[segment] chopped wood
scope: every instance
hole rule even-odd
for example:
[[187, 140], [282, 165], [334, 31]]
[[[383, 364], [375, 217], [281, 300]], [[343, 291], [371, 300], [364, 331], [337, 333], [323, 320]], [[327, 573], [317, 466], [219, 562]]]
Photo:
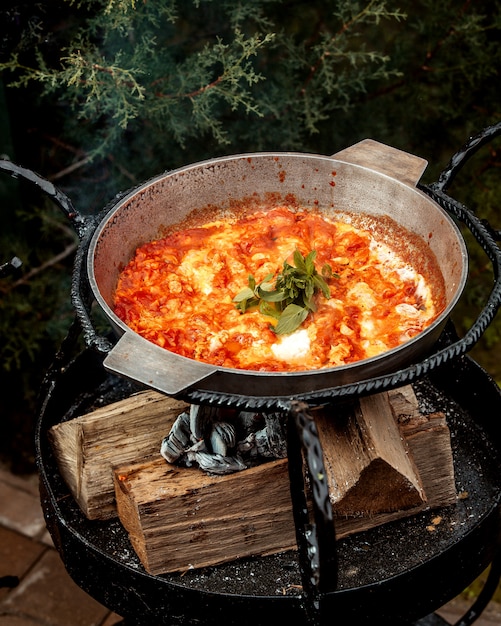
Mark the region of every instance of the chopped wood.
[[[209, 476], [196, 467], [186, 468], [168, 464], [158, 452], [176, 417], [189, 406], [154, 391], [145, 391], [119, 402], [55, 426], [48, 433], [62, 474], [83, 512], [90, 519], [107, 519], [118, 514], [145, 569], [153, 575], [216, 564], [246, 556], [259, 555], [295, 548], [296, 543], [286, 459], [268, 462], [240, 472], [224, 476]], [[339, 538], [428, 509], [456, 502], [453, 461], [448, 428], [444, 414], [421, 415], [412, 386], [370, 396], [350, 404], [340, 402], [325, 409], [313, 411], [319, 434], [334, 512], [336, 534]]]
[[406, 441], [410, 455], [418, 468], [422, 485], [427, 497], [429, 509], [452, 504], [456, 502], [456, 494], [453, 458], [449, 431], [445, 416], [441, 411], [424, 415], [420, 413], [417, 401], [412, 387], [409, 385], [389, 392], [390, 404], [402, 434]]
[[[208, 476], [197, 469], [172, 466], [161, 459], [114, 468], [114, 476], [118, 514], [145, 569], [153, 574], [181, 571], [234, 560], [241, 557], [266, 554], [294, 548], [296, 543], [286, 459], [263, 464], [245, 471], [225, 476]], [[402, 396], [384, 393], [362, 399], [355, 405], [315, 412], [334, 511], [336, 536], [340, 538], [435, 507], [453, 503], [456, 499], [449, 432], [443, 414], [421, 415], [411, 388]], [[431, 451], [438, 478], [434, 475], [425, 450]]]
[[129, 534], [131, 542], [145, 569], [152, 574], [186, 570], [220, 563], [251, 555], [260, 555], [294, 548], [296, 544], [288, 480], [287, 460], [272, 461], [237, 473], [220, 476], [209, 476], [196, 468], [181, 468], [157, 459], [148, 463], [131, 465], [114, 471], [119, 518]]
[[158, 457], [162, 438], [168, 433], [174, 420], [188, 405], [153, 391], [145, 391], [113, 404], [96, 410], [88, 414], [53, 426], [48, 433], [62, 475], [83, 512], [90, 519], [108, 519], [117, 515], [112, 470], [113, 466], [125, 464], [151, 457]]
[[358, 517], [404, 510], [421, 505], [427, 501], [418, 472], [392, 412], [387, 392], [359, 399], [358, 404], [335, 408], [319, 413], [316, 417], [332, 501], [337, 515]]

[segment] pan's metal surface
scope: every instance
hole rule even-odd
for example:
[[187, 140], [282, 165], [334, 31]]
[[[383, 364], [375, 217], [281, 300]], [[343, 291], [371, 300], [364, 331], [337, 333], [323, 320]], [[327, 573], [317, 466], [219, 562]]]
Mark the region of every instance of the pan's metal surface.
[[[466, 247], [459, 230], [445, 211], [415, 186], [426, 164], [422, 159], [369, 140], [331, 157], [292, 153], [259, 153], [220, 158], [192, 165], [154, 178], [120, 200], [100, 223], [91, 239], [87, 259], [87, 270], [93, 294], [120, 338], [105, 360], [105, 365], [110, 371], [135, 380], [173, 396], [178, 396], [190, 389], [254, 397], [288, 397], [292, 394], [315, 392], [393, 372], [423, 357], [438, 338], [465, 285], [468, 266]], [[113, 294], [120, 271], [132, 257], [137, 247], [187, 219], [203, 219], [204, 211], [216, 211], [223, 217], [245, 198], [266, 202], [270, 196], [285, 201], [291, 197], [305, 208], [320, 209], [329, 216], [341, 212], [380, 218], [389, 217], [412, 234], [435, 255], [446, 286], [446, 309], [430, 327], [405, 344], [379, 356], [346, 366], [306, 372], [284, 373], [266, 373], [217, 367], [180, 356], [150, 343], [129, 329], [113, 312]], [[417, 246], [415, 255], [421, 255]]]

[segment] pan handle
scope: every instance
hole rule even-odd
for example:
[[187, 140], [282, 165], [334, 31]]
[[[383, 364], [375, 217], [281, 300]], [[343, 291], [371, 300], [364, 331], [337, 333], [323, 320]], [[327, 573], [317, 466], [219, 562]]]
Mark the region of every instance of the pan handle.
[[212, 365], [198, 361], [186, 359], [181, 368], [179, 364], [182, 357], [156, 345], [133, 332], [125, 331], [108, 353], [103, 362], [104, 367], [111, 372], [138, 382], [173, 397], [185, 391], [202, 380], [217, 373], [219, 369]]
[[365, 139], [335, 154], [331, 158], [366, 168], [383, 174], [411, 187], [415, 187], [427, 167], [428, 162], [420, 157], [370, 139]]
[[15, 178], [21, 178], [36, 186], [54, 202], [62, 211], [65, 216], [70, 220], [79, 239], [81, 240], [88, 229], [89, 223], [95, 223], [93, 218], [87, 218], [78, 213], [69, 197], [52, 183], [31, 170], [20, 166], [3, 158], [0, 162], [0, 172], [4, 172], [9, 174]]
[[187, 359], [183, 367], [179, 367], [179, 359], [183, 358], [154, 344], [135, 333], [126, 330], [115, 343], [98, 333], [92, 319], [92, 306], [94, 299], [89, 282], [86, 278], [86, 260], [93, 231], [89, 230], [78, 247], [75, 259], [71, 292], [72, 303], [79, 323], [86, 346], [104, 355], [103, 366], [109, 371], [174, 397], [200, 381], [216, 373], [218, 369], [213, 365]]

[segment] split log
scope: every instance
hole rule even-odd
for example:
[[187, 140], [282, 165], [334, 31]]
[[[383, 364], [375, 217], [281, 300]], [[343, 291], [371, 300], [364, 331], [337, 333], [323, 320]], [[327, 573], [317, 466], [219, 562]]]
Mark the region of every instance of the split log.
[[[272, 461], [228, 476], [208, 476], [197, 468], [185, 468], [169, 465], [159, 454], [160, 444], [177, 416], [187, 405], [153, 391], [146, 391], [78, 418], [54, 426], [49, 434], [61, 472], [83, 512], [91, 519], [105, 519], [118, 514], [145, 569], [153, 575], [216, 564], [245, 556], [265, 554], [295, 548], [295, 532], [290, 497], [287, 459]], [[456, 499], [450, 434], [443, 414], [421, 415], [412, 387], [408, 387], [364, 398], [350, 405], [337, 404], [335, 408], [314, 411], [327, 473], [338, 538], [432, 508], [454, 503]]]
[[287, 463], [285, 459], [274, 461], [236, 473], [220, 476], [209, 476], [196, 468], [180, 468], [161, 459], [149, 463], [133, 465], [116, 469], [114, 473], [119, 517], [143, 566], [152, 575], [214, 565], [250, 555], [261, 555], [296, 548], [294, 526], [288, 479]]
[[141, 460], [158, 457], [162, 438], [168, 433], [175, 419], [189, 405], [152, 391], [135, 394], [126, 399], [96, 410], [88, 414], [53, 426], [48, 433], [55, 454], [60, 472], [84, 514], [91, 520], [112, 518], [117, 516], [112, 470], [114, 466], [127, 464]]
[[331, 499], [337, 515], [359, 517], [404, 510], [421, 505], [427, 501], [418, 472], [393, 414], [387, 392], [359, 399], [358, 403], [336, 408], [334, 415], [330, 411], [321, 411], [316, 417], [317, 426], [324, 457]]
[[[287, 460], [274, 461], [228, 476], [208, 476], [193, 468], [178, 468], [159, 460], [115, 468], [114, 477], [118, 514], [145, 569], [153, 575], [218, 564], [245, 556], [261, 555], [296, 548], [295, 533], [289, 490]], [[315, 417], [322, 446], [335, 517], [335, 530], [338, 538], [414, 514], [429, 508], [454, 503], [456, 498], [448, 428], [443, 415], [421, 416], [411, 388], [404, 396], [405, 420], [402, 411], [401, 396], [394, 396], [396, 407], [391, 406], [390, 396], [385, 393], [362, 400], [347, 410], [334, 414], [317, 411]], [[429, 477], [423, 482], [419, 466], [412, 454], [412, 449], [423, 452], [434, 438], [441, 439], [433, 445], [438, 454], [433, 461], [441, 470], [442, 479], [448, 470], [444, 487], [432, 479], [428, 461], [424, 465]], [[414, 440], [409, 446], [405, 432]]]
[[390, 405], [415, 465], [419, 470], [420, 479], [430, 508], [452, 504], [456, 501], [453, 458], [450, 439], [450, 433], [445, 416], [442, 412], [421, 414], [418, 405], [412, 386], [408, 385], [389, 392]]

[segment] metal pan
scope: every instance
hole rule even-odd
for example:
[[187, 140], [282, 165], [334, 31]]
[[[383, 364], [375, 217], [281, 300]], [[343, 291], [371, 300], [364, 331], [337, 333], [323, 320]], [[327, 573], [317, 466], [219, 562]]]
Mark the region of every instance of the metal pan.
[[[99, 224], [91, 240], [87, 257], [87, 272], [93, 294], [120, 338], [103, 363], [111, 371], [138, 381], [173, 396], [182, 395], [190, 389], [258, 397], [283, 397], [323, 390], [392, 372], [424, 356], [438, 338], [465, 285], [468, 266], [466, 247], [458, 228], [444, 210], [415, 186], [427, 165], [423, 159], [367, 139], [331, 157], [292, 153], [257, 153], [220, 158], [199, 163], [161, 175], [143, 184], [116, 203]], [[247, 198], [264, 202], [271, 197], [278, 200], [292, 198], [306, 208], [318, 208], [330, 216], [338, 211], [384, 219], [389, 217], [410, 234], [405, 246], [415, 248], [414, 257], [417, 264], [423, 260], [423, 246], [431, 250], [446, 288], [446, 307], [433, 324], [410, 341], [381, 355], [345, 366], [305, 372], [267, 373], [219, 367], [180, 356], [153, 344], [129, 329], [113, 312], [113, 295], [119, 273], [132, 257], [137, 247], [182, 223], [194, 223], [223, 216]]]
[[[425, 160], [371, 140], [365, 140], [330, 157], [292, 153], [257, 153], [210, 160], [161, 175], [114, 199], [101, 215], [86, 216], [76, 211], [70, 199], [49, 181], [30, 170], [6, 160], [0, 160], [0, 170], [30, 182], [51, 198], [71, 221], [80, 241], [75, 260], [71, 294], [78, 322], [87, 345], [106, 355], [105, 366], [111, 371], [190, 402], [274, 410], [289, 406], [291, 397], [317, 404], [339, 398], [377, 392], [416, 380], [428, 372], [467, 352], [475, 345], [495, 316], [501, 303], [501, 252], [497, 244], [498, 236], [489, 224], [447, 195], [446, 190], [453, 178], [471, 155], [501, 133], [501, 123], [486, 128], [471, 138], [452, 158], [436, 184], [423, 185], [419, 181], [427, 164]], [[204, 219], [204, 211], [223, 210], [249, 196], [255, 198], [258, 194], [285, 197], [290, 194], [306, 207], [319, 207], [328, 213], [336, 210], [371, 214], [374, 218], [389, 216], [434, 254], [446, 287], [446, 306], [441, 316], [425, 331], [410, 341], [377, 357], [342, 367], [308, 372], [262, 373], [216, 367], [173, 354], [145, 340], [126, 327], [113, 312], [113, 292], [119, 272], [132, 256], [137, 247], [187, 219]], [[468, 267], [467, 251], [455, 220], [465, 225], [491, 261], [494, 277], [492, 289], [485, 306], [462, 338], [450, 345], [437, 340], [465, 286]], [[119, 338], [117, 342], [98, 333], [93, 322], [92, 305], [96, 299]]]

